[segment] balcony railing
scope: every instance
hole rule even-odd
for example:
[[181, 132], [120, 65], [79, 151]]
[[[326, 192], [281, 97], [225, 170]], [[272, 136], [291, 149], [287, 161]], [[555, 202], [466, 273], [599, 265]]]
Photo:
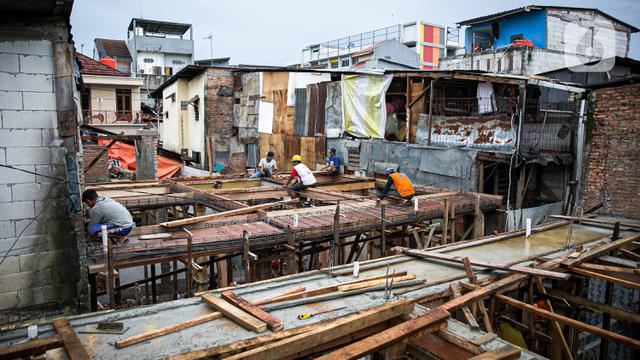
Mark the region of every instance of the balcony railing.
[[136, 112], [128, 111], [106, 110], [96, 110], [92, 111], [86, 110], [82, 110], [84, 124], [98, 124], [102, 125], [115, 124], [135, 124], [142, 123], [143, 115], [141, 111], [134, 111]]

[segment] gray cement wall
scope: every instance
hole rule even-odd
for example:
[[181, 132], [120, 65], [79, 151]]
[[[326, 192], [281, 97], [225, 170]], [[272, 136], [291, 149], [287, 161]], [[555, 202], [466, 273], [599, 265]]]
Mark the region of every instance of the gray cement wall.
[[[77, 176], [78, 168], [74, 152], [69, 154], [65, 144], [73, 149], [75, 137], [64, 139], [59, 136], [54, 70], [53, 41], [65, 43], [59, 36], [66, 33], [66, 21], [40, 26], [36, 34], [13, 31], [20, 26], [4, 23], [0, 28], [0, 164], [14, 167], [28, 172], [0, 167], [0, 324], [43, 315], [52, 315], [62, 311], [77, 311], [86, 291], [86, 277], [81, 277], [78, 241], [69, 209], [73, 207], [66, 183], [52, 178], [66, 180], [68, 170]], [[50, 29], [52, 34], [49, 39], [43, 39]], [[76, 197], [75, 209], [79, 210]]]

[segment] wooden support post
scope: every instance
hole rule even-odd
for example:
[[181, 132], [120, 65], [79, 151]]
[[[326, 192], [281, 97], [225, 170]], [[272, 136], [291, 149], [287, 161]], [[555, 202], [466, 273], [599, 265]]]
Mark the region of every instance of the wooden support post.
[[332, 254], [334, 261], [338, 263], [332, 265], [340, 265], [344, 263], [344, 252], [342, 246], [342, 241], [340, 238], [340, 207], [339, 202], [336, 207], [334, 215], [333, 232], [333, 248], [330, 250], [334, 253]]
[[450, 210], [451, 232], [450, 242], [456, 242], [455, 236], [456, 220], [455, 208], [455, 204], [451, 204], [450, 206]]
[[112, 246], [111, 239], [107, 239], [107, 278], [106, 289], [109, 299], [109, 308], [115, 308], [114, 280], [113, 252], [113, 248]]
[[288, 275], [291, 275], [297, 273], [297, 267], [298, 269], [296, 255], [295, 249], [296, 251], [296, 244], [294, 234], [291, 226], [287, 226], [287, 233], [286, 231], [287, 238], [287, 242], [289, 246], [288, 253]]
[[88, 275], [88, 279], [90, 288], [90, 307], [92, 312], [98, 311], [97, 304], [97, 286], [96, 273], [91, 273]]
[[[174, 300], [178, 298], [178, 273], [174, 273], [172, 277], [172, 296]], [[178, 269], [177, 260], [174, 259], [172, 263], [172, 268], [175, 272]]]
[[[144, 286], [145, 298], [144, 303], [146, 304], [150, 304], [150, 290], [148, 281], [144, 281]], [[143, 265], [144, 278], [147, 279], [149, 278], [149, 274], [148, 265]]]
[[209, 256], [208, 283], [208, 290], [211, 290], [217, 288], [217, 278], [214, 276], [215, 270], [216, 265], [215, 256]]
[[90, 357], [77, 336], [76, 332], [74, 330], [71, 326], [68, 320], [64, 318], [60, 318], [53, 321], [53, 326], [62, 339], [65, 349], [70, 360], [89, 360]]
[[[613, 287], [613, 282], [606, 282], [605, 288], [605, 292], [604, 305], [610, 306], [612, 305]], [[599, 360], [606, 360], [608, 357], [609, 344], [607, 338], [602, 338], [600, 343], [600, 347]], [[602, 314], [602, 329], [609, 331], [611, 327], [611, 315], [606, 312]], [[618, 224], [618, 232], [619, 230], [619, 222]], [[614, 234], [615, 237], [615, 231]]]
[[435, 80], [431, 80], [430, 83], [429, 105], [428, 116], [428, 140], [427, 145], [431, 145], [431, 140], [432, 120], [433, 108], [434, 88], [434, 84]]
[[[565, 337], [559, 322], [557, 321], [552, 321], [553, 328], [556, 335], [560, 341], [564, 353], [567, 360], [573, 360], [573, 356], [570, 348]], [[541, 278], [536, 276], [534, 279], [537, 288], [539, 292], [545, 295], [547, 294], [545, 287]], [[545, 304], [549, 311], [554, 312], [553, 306], [549, 300], [545, 300]]]
[[444, 215], [443, 219], [442, 238], [442, 244], [447, 244], [447, 238], [449, 222], [449, 199], [445, 197], [444, 202]]
[[[463, 306], [462, 309], [464, 315], [467, 322], [471, 329], [475, 330], [479, 329], [479, 326], [476, 320], [472, 314], [468, 306]], [[451, 284], [450, 286], [451, 292], [454, 298], [462, 296], [459, 288], [457, 284]]]
[[193, 236], [191, 232], [187, 229], [183, 229], [187, 234], [187, 251], [186, 274], [185, 278], [186, 282], [186, 296], [190, 298], [193, 294], [192, 286], [193, 282], [192, 279], [193, 275], [193, 271], [192, 244]]
[[244, 271], [244, 282], [247, 283], [251, 282], [251, 270], [250, 266], [249, 247], [249, 234], [247, 230], [243, 228], [242, 256], [242, 260]]
[[474, 239], [485, 236], [484, 235], [484, 216], [481, 210], [480, 205], [480, 196], [476, 194], [474, 213]]
[[381, 250], [380, 248], [381, 257], [385, 257], [386, 251], [386, 229], [385, 210], [386, 206], [385, 204], [381, 204]]
[[157, 297], [156, 278], [156, 264], [154, 263], [155, 264], [150, 264], [150, 274], [152, 279], [151, 282], [152, 304], [156, 304], [157, 302]]

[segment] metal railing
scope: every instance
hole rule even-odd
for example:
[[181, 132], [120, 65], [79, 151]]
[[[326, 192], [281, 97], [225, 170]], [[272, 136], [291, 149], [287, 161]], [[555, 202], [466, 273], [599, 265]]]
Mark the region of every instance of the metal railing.
[[82, 110], [83, 120], [85, 124], [98, 124], [102, 125], [111, 124], [137, 124], [142, 122], [142, 111], [129, 111], [107, 110]]
[[343, 55], [349, 55], [366, 49], [375, 44], [385, 40], [395, 40], [402, 41], [403, 36], [401, 24], [383, 28], [330, 41], [315, 45], [310, 47], [310, 61], [316, 61]]

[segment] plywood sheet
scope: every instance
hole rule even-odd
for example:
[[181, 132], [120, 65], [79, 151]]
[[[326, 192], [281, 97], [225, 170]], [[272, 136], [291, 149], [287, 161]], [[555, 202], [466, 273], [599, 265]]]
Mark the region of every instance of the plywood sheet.
[[[279, 90], [287, 90], [289, 78], [289, 72], [263, 72], [262, 87], [261, 100], [268, 102], [274, 102], [274, 91]], [[285, 107], [286, 105], [286, 91], [285, 93]]]
[[[410, 123], [410, 129], [411, 133], [410, 138], [410, 143], [416, 143], [416, 132], [419, 116], [420, 114], [425, 112], [425, 101], [428, 101], [429, 93], [427, 92], [420, 100], [413, 104], [411, 108]], [[417, 82], [415, 83], [411, 83], [410, 88], [410, 100], [412, 101], [420, 94], [423, 89], [423, 82]]]
[[315, 148], [316, 146], [314, 137], [300, 137], [301, 145], [300, 154], [303, 158], [303, 162], [312, 169], [316, 168], [315, 167], [316, 157], [316, 153]]
[[[268, 151], [274, 151], [274, 158], [277, 164], [279, 172], [284, 170], [283, 166], [286, 164], [285, 159], [285, 140], [283, 134], [270, 134], [260, 133], [260, 158], [265, 157]], [[253, 164], [246, 164], [249, 166], [256, 166]]]

